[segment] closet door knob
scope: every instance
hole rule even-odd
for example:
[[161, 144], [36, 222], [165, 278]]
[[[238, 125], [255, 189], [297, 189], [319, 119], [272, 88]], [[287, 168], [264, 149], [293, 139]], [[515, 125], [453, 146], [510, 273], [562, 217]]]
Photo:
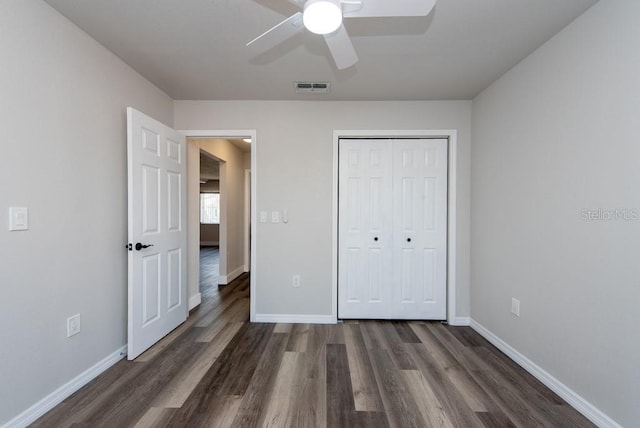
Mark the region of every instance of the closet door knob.
[[407, 238], [407, 242], [411, 242], [411, 238]]
[[374, 241], [378, 241], [380, 239], [378, 237], [374, 237]]

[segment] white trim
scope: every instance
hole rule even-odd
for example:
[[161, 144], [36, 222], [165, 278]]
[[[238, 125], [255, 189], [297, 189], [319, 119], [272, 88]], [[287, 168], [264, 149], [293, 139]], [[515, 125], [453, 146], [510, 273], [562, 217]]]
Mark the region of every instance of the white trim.
[[337, 322], [338, 295], [337, 291], [338, 283], [338, 151], [339, 139], [344, 137], [381, 138], [448, 138], [448, 143], [448, 226], [447, 241], [448, 255], [447, 278], [447, 320], [451, 325], [456, 325], [456, 261], [457, 247], [456, 243], [457, 195], [457, 130], [333, 130], [333, 174], [332, 217], [332, 319]]
[[470, 326], [471, 321], [469, 317], [457, 317], [451, 321], [449, 321], [449, 325], [454, 326]]
[[6, 423], [2, 428], [20, 428], [25, 427], [32, 423], [59, 404], [64, 400], [122, 359], [126, 357], [127, 353], [127, 346], [125, 345], [63, 385]]
[[289, 314], [255, 314], [255, 322], [266, 323], [278, 323], [301, 324], [335, 324], [336, 322], [331, 315], [311, 315]]
[[200, 246], [219, 246], [219, 241], [200, 241]]
[[250, 235], [249, 231], [251, 223], [251, 213], [250, 209], [251, 205], [251, 169], [245, 169], [244, 178], [245, 182], [244, 189], [244, 230], [245, 236], [243, 240], [244, 266], [243, 265], [244, 272], [249, 272], [250, 268]]
[[222, 275], [218, 276], [218, 284], [222, 285], [226, 285], [228, 284], [245, 272], [244, 270], [244, 266], [240, 266], [231, 272], [226, 275]]
[[[228, 218], [228, 207], [229, 195], [227, 189], [228, 184], [227, 177], [228, 179], [227, 171], [228, 165], [223, 159], [217, 158], [224, 161], [219, 163], [219, 175], [220, 197], [220, 202], [219, 249], [219, 261], [218, 265], [219, 269], [219, 276], [226, 276], [227, 272], [229, 256], [228, 243], [229, 230], [230, 230]], [[201, 151], [208, 153], [201, 145], [198, 145]]]
[[257, 164], [257, 147], [258, 141], [256, 129], [248, 129], [246, 130], [181, 130], [177, 131], [188, 137], [210, 137], [214, 138], [235, 137], [248, 137], [252, 138], [251, 149], [251, 240], [250, 244], [251, 248], [250, 259], [250, 321], [255, 323], [256, 291], [257, 284], [256, 281], [257, 275], [256, 266], [257, 262], [256, 258], [257, 238], [257, 177], [258, 173]]
[[623, 427], [577, 393], [540, 367], [507, 343], [476, 321], [471, 319], [471, 328], [482, 336], [533, 376], [554, 392], [598, 427], [603, 428], [621, 428]]
[[189, 298], [188, 306], [188, 310], [190, 311], [196, 307], [201, 304], [201, 293], [197, 293]]
[[450, 323], [456, 321], [457, 317], [456, 303], [457, 265], [457, 130], [450, 130], [446, 135], [449, 140], [448, 167], [448, 223], [447, 246], [448, 251], [447, 264], [447, 300], [448, 304], [447, 319]]
[[252, 138], [251, 149], [251, 227], [250, 250], [250, 321], [255, 323], [256, 307], [257, 271], [256, 267], [257, 261], [257, 180], [258, 173], [257, 166], [257, 141], [255, 129], [251, 134]]

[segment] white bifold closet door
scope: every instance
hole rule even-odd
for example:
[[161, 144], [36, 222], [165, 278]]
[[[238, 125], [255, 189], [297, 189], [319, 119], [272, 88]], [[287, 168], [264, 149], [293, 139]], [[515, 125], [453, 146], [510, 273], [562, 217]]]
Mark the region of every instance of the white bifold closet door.
[[446, 319], [447, 215], [447, 139], [340, 139], [339, 143], [338, 318], [383, 319]]

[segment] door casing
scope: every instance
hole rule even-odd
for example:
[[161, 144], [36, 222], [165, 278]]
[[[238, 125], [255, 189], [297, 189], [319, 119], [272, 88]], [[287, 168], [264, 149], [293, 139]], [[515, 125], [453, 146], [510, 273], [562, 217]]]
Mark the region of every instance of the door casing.
[[450, 325], [458, 325], [465, 324], [458, 319], [456, 313], [456, 233], [457, 167], [457, 130], [333, 130], [333, 173], [332, 206], [332, 317], [333, 322], [338, 322], [338, 209], [338, 185], [339, 165], [338, 158], [340, 138], [378, 138], [382, 139], [389, 138], [448, 138], [448, 196], [447, 207], [448, 211], [447, 240], [447, 320]]

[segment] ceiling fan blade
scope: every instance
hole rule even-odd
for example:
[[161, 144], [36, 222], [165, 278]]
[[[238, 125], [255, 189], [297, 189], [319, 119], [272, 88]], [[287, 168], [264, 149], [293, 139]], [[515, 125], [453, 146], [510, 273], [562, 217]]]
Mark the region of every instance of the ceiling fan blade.
[[301, 12], [297, 12], [297, 13], [286, 19], [249, 42], [248, 42], [246, 46], [250, 46], [257, 51], [264, 52], [283, 42], [304, 29], [303, 20], [303, 16]]
[[425, 16], [429, 14], [435, 5], [436, 0], [361, 0], [357, 1], [343, 0], [343, 13], [344, 17], [387, 17], [398, 16]]
[[325, 40], [332, 55], [335, 63], [338, 69], [341, 70], [345, 69], [355, 64], [358, 60], [358, 58], [350, 38], [343, 24], [333, 33], [324, 35]]

